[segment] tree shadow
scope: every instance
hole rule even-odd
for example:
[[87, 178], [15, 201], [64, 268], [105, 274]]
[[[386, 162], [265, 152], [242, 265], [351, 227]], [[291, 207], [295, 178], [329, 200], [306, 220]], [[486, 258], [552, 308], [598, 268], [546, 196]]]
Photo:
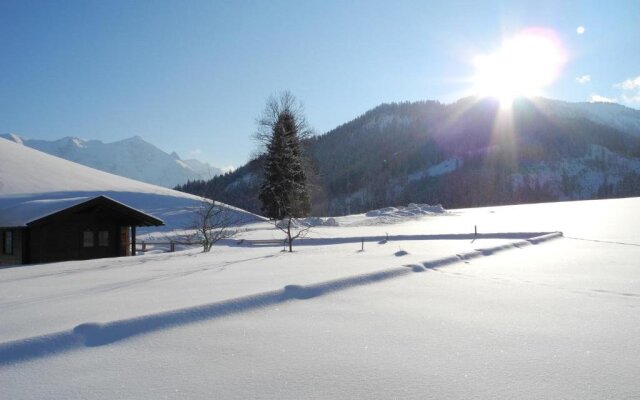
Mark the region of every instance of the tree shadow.
[[394, 278], [411, 272], [403, 268], [392, 269], [329, 281], [307, 286], [295, 285], [288, 285], [281, 289], [218, 302], [105, 323], [85, 323], [77, 326], [70, 330], [8, 342], [0, 344], [0, 367], [54, 355], [87, 347], [94, 347], [106, 345], [133, 337], [171, 328], [208, 320], [234, 315], [266, 307], [291, 301], [312, 299], [330, 293]]
[[415, 272], [424, 272], [430, 269], [436, 269], [470, 259], [491, 255], [507, 250], [540, 243], [562, 236], [559, 232], [499, 246], [473, 251], [435, 260], [426, 261], [421, 264], [414, 264], [308, 285], [288, 285], [281, 289], [217, 302], [147, 315], [105, 323], [87, 323], [79, 325], [70, 330], [8, 342], [0, 343], [0, 367], [90, 347], [103, 346], [137, 336], [203, 321], [209, 321], [292, 301], [308, 300], [332, 293], [356, 287], [364, 286], [403, 276]]
[[[493, 233], [486, 233], [476, 234], [472, 233], [464, 234], [435, 234], [413, 235], [394, 235], [341, 237], [305, 238], [296, 240], [296, 246], [316, 246], [358, 243], [362, 242], [371, 243], [385, 244], [391, 241], [422, 241], [445, 240], [457, 240], [502, 239], [510, 240], [523, 239], [528, 239], [533, 237], [537, 237], [549, 234], [554, 232], [497, 232]], [[230, 239], [218, 242], [219, 244], [236, 247], [240, 245], [251, 246], [245, 241], [241, 241]], [[275, 244], [267, 244], [261, 247], [271, 246], [275, 246]]]

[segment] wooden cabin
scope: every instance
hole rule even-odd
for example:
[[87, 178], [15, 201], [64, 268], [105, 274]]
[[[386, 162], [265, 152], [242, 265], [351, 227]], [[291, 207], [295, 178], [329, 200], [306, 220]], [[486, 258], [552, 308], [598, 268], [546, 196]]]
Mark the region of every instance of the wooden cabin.
[[22, 264], [29, 264], [135, 255], [136, 239], [136, 226], [163, 226], [163, 221], [105, 196], [99, 196], [91, 199], [85, 198], [28, 201], [0, 211], [0, 266]]

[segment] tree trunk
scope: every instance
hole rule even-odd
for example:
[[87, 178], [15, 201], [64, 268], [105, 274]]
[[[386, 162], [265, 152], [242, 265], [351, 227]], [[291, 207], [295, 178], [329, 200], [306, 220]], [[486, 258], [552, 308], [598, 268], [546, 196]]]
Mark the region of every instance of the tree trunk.
[[287, 232], [289, 248], [289, 252], [292, 252], [292, 247], [291, 228], [292, 218], [293, 217], [289, 216], [288, 223]]

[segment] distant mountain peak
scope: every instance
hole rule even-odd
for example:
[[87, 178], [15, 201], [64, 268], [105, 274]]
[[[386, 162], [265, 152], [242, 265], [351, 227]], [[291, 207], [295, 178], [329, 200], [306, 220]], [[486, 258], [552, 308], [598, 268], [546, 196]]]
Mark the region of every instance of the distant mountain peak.
[[23, 142], [23, 138], [18, 135], [11, 133], [8, 133], [4, 134], [0, 134], [0, 137], [14, 142], [22, 145], [24, 144]]
[[0, 135], [2, 138], [87, 166], [107, 172], [153, 184], [172, 188], [191, 180], [209, 179], [216, 175], [223, 174], [222, 170], [194, 159], [185, 163], [176, 152], [169, 154], [156, 147], [139, 136], [135, 136], [110, 143], [105, 143], [99, 140], [88, 140], [73, 136], [66, 136], [60, 139], [50, 141], [46, 140], [28, 139], [12, 133]]
[[62, 142], [66, 144], [70, 144], [76, 147], [80, 148], [85, 147], [85, 143], [86, 141], [80, 138], [73, 136], [67, 136], [60, 139], [60, 142]]

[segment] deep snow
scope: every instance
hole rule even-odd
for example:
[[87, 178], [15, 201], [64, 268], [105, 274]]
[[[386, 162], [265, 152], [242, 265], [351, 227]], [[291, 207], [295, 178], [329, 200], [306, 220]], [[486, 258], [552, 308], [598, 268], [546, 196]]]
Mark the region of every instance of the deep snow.
[[[407, 217], [390, 221], [359, 215], [336, 218], [336, 226], [318, 225], [291, 255], [274, 246], [253, 247], [226, 240], [206, 255], [193, 250], [125, 258], [48, 264], [0, 270], [0, 386], [3, 398], [19, 399], [122, 398], [491, 398], [634, 399], [640, 397], [640, 280], [640, 198], [481, 208]], [[280, 237], [267, 223], [255, 222], [238, 239]], [[532, 245], [526, 238], [560, 230], [565, 236]], [[480, 235], [474, 239], [473, 230], [477, 226]]]

